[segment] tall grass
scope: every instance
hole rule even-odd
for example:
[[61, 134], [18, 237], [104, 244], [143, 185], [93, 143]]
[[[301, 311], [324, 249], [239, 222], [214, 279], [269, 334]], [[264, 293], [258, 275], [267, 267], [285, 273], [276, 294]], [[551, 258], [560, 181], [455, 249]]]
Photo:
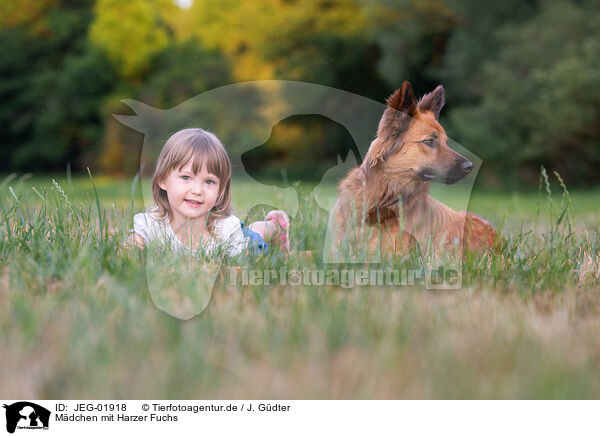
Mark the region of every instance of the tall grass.
[[[598, 194], [571, 194], [556, 173], [556, 183], [542, 170], [537, 209], [525, 217], [518, 230], [502, 230], [503, 251], [465, 258], [461, 291], [427, 291], [418, 286], [341, 288], [330, 286], [232, 286], [227, 268], [221, 268], [209, 306], [200, 316], [188, 321], [177, 320], [156, 308], [149, 294], [147, 267], [145, 253], [121, 247], [130, 230], [140, 184], [137, 175], [119, 206], [103, 197], [101, 186], [90, 173], [84, 193], [56, 181], [31, 187], [31, 181], [11, 174], [0, 183], [0, 366], [0, 394], [12, 398], [242, 397], [297, 398], [588, 398], [600, 395], [598, 348], [600, 263], [598, 230], [580, 227], [574, 208], [578, 197], [597, 202]], [[300, 269], [322, 267], [320, 248], [328, 216], [316, 207], [304, 207], [292, 221], [293, 255], [225, 260], [223, 266]], [[182, 276], [190, 289], [196, 270], [165, 255], [163, 280]], [[427, 251], [412, 256], [384, 260], [382, 267], [422, 267]], [[501, 217], [482, 210], [473, 210], [496, 224], [514, 218], [510, 196], [504, 197], [507, 213]], [[559, 185], [562, 195], [557, 198], [553, 183]], [[176, 293], [163, 295], [165, 299], [181, 297]], [[72, 187], [85, 183], [74, 178]]]
[[[540, 174], [540, 186], [534, 223], [529, 230], [525, 230], [522, 223], [520, 231], [502, 235], [504, 242], [502, 252], [497, 255], [473, 256], [468, 257], [464, 270], [473, 282], [482, 285], [487, 284], [497, 288], [514, 290], [525, 296], [546, 291], [559, 291], [565, 287], [580, 285], [582, 279], [581, 270], [586, 268], [584, 260], [586, 253], [596, 256], [599, 238], [597, 232], [586, 232], [576, 236], [571, 197], [559, 173], [554, 172], [555, 176], [563, 192], [558, 209], [553, 198], [551, 184], [545, 168], [542, 168]], [[544, 223], [540, 225], [540, 218], [545, 217]]]

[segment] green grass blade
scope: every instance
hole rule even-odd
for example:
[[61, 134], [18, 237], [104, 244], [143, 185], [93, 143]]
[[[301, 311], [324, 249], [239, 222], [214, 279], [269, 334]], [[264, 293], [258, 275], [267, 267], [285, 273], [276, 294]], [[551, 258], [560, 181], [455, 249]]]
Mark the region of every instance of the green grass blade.
[[91, 180], [96, 200], [98, 215], [101, 239], [103, 239], [103, 222], [101, 208], [99, 198], [93, 177], [89, 168], [90, 167], [86, 167], [88, 173]]

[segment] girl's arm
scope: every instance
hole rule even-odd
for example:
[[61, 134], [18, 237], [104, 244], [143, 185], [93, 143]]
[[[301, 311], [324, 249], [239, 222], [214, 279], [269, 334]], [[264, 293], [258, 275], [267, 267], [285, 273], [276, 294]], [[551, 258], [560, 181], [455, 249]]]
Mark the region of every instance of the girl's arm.
[[133, 218], [133, 228], [130, 235], [125, 242], [125, 246], [130, 247], [137, 247], [143, 249], [146, 247], [145, 242], [148, 236], [149, 227], [153, 222], [147, 218], [146, 213], [137, 213]]

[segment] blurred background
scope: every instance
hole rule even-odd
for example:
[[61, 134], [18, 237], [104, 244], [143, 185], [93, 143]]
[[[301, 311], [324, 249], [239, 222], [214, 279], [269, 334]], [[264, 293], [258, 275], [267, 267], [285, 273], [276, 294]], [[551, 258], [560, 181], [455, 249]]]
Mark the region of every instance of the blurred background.
[[[407, 79], [420, 97], [440, 83], [446, 87], [447, 104], [440, 119], [450, 137], [484, 159], [478, 183], [490, 187], [537, 187], [540, 165], [559, 172], [570, 186], [587, 187], [600, 181], [600, 1], [510, 0], [483, 2], [476, 0], [267, 0], [259, 1], [158, 0], [3, 0], [0, 6], [0, 173], [21, 172], [43, 173], [71, 171], [82, 174], [88, 165], [94, 173], [131, 178], [138, 169], [143, 136], [117, 122], [111, 114], [132, 114], [120, 99], [135, 99], [159, 108], [169, 109], [206, 90], [241, 81], [264, 79], [300, 80], [340, 88], [381, 102]], [[286, 141], [285, 125], [273, 149], [257, 157], [265, 174], [293, 165], [300, 177], [320, 155], [305, 145], [345, 138], [305, 122], [299, 126], [305, 129], [304, 141]], [[298, 126], [289, 126], [290, 135], [298, 136]]]

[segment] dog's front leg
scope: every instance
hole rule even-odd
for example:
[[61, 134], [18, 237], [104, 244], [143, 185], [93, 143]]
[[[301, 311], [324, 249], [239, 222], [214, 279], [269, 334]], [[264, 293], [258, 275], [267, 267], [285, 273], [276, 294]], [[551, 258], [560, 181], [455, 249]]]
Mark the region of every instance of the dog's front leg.
[[390, 255], [404, 255], [414, 249], [416, 244], [415, 238], [408, 232], [401, 228], [399, 220], [391, 219], [382, 224], [381, 239], [381, 245], [382, 255], [386, 257]]

